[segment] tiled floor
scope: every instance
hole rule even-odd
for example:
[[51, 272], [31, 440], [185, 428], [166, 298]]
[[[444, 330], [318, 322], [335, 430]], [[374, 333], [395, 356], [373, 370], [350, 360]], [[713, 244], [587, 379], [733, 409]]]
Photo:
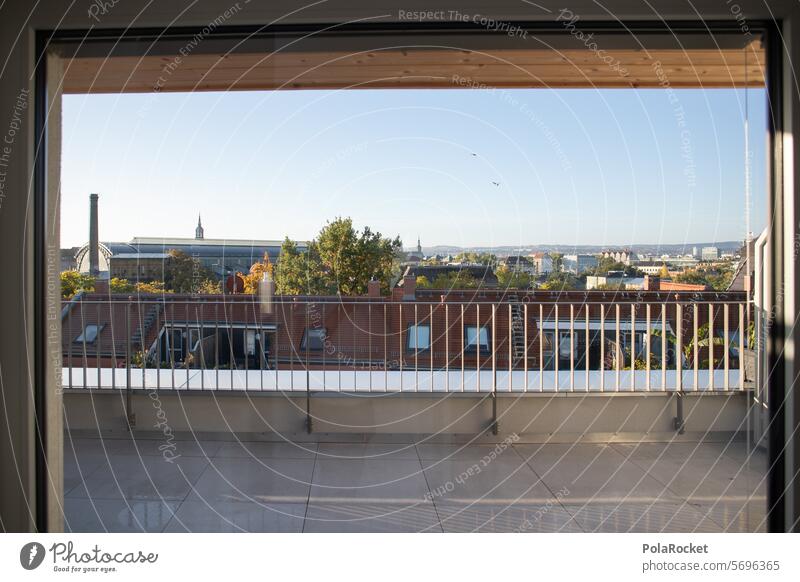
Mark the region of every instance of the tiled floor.
[[766, 455], [748, 450], [744, 443], [524, 444], [519, 442], [506, 446], [479, 444], [229, 442], [180, 440], [165, 448], [163, 441], [65, 438], [65, 528], [72, 531], [141, 531], [367, 532], [557, 532], [764, 531]]

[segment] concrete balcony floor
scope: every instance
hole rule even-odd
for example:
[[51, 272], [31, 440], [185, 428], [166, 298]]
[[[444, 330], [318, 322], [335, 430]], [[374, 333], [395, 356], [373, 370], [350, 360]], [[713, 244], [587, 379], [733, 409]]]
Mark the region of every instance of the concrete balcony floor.
[[76, 532], [230, 532], [514, 532], [738, 532], [764, 531], [766, 454], [749, 450], [744, 442], [706, 443], [524, 443], [522, 439], [503, 445], [403, 442], [377, 442], [280, 442], [228, 440], [176, 440], [166, 449], [164, 439], [86, 438], [65, 435], [65, 530]]

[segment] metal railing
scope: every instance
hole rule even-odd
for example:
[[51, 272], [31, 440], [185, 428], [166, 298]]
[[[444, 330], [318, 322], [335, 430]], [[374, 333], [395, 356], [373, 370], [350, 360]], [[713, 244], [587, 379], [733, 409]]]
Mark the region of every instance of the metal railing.
[[746, 305], [744, 300], [638, 301], [535, 301], [529, 296], [501, 301], [400, 301], [360, 298], [277, 297], [266, 310], [254, 296], [99, 299], [76, 298], [66, 306], [62, 320], [64, 357], [63, 386], [67, 389], [186, 390], [322, 392], [546, 393], [551, 392], [674, 392], [744, 390], [751, 385], [744, 368]]

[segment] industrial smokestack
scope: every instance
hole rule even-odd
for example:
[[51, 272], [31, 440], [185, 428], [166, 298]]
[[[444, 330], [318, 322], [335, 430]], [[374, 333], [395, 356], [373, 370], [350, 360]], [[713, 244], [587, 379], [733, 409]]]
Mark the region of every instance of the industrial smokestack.
[[89, 258], [90, 274], [95, 276], [99, 275], [99, 244], [98, 221], [98, 194], [94, 193], [90, 195], [89, 239]]

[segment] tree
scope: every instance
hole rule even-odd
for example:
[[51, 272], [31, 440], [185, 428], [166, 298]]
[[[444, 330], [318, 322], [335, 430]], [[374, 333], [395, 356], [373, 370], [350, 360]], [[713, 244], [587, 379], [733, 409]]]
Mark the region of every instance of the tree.
[[471, 273], [464, 271], [452, 271], [450, 272], [437, 275], [431, 284], [431, 288], [436, 289], [468, 289], [479, 288], [483, 282], [476, 278]]
[[580, 288], [580, 283], [579, 279], [570, 273], [554, 271], [547, 276], [547, 280], [540, 286], [541, 289], [548, 290], [564, 291], [571, 290], [576, 290]]
[[613, 291], [625, 291], [626, 287], [625, 283], [606, 283], [596, 286], [594, 290]]
[[719, 265], [718, 266], [701, 269], [689, 269], [678, 275], [674, 278], [677, 282], [694, 284], [706, 285], [715, 290], [722, 291], [727, 289], [733, 277], [733, 271], [729, 266]]
[[276, 293], [283, 295], [318, 295], [329, 294], [334, 291], [327, 285], [327, 275], [319, 258], [316, 246], [312, 241], [307, 250], [301, 252], [297, 247], [296, 243], [287, 237], [282, 245], [275, 273]]
[[254, 294], [258, 293], [259, 283], [263, 278], [265, 273], [269, 274], [272, 277], [274, 277], [274, 266], [271, 262], [268, 255], [265, 253], [263, 260], [259, 261], [252, 265], [248, 274], [243, 276], [245, 286], [244, 289], [244, 293], [249, 294]]
[[705, 285], [708, 285], [708, 281], [703, 273], [695, 269], [690, 269], [692, 270], [687, 270], [679, 274], [675, 277], [675, 281], [681, 283]]
[[95, 279], [89, 275], [79, 273], [78, 271], [72, 270], [61, 272], [60, 276], [61, 284], [61, 293], [63, 299], [69, 299], [79, 292], [90, 292], [94, 291], [95, 285]]
[[510, 269], [507, 265], [502, 265], [496, 270], [496, 274], [498, 281], [498, 285], [500, 288], [511, 289], [526, 289], [531, 287], [532, 281], [532, 277], [526, 273]]
[[203, 279], [198, 282], [194, 290], [194, 293], [201, 294], [222, 294], [222, 282], [218, 280], [212, 279]]
[[[686, 362], [692, 362], [694, 358], [694, 353], [695, 349], [707, 348], [711, 345], [718, 346], [723, 346], [722, 354], [715, 355], [715, 366], [724, 360], [725, 343], [724, 338], [715, 336], [712, 341], [709, 337], [709, 324], [706, 323], [698, 327], [697, 338], [697, 345], [695, 348], [694, 335], [689, 334], [683, 338], [682, 354], [683, 358]], [[651, 333], [655, 336], [664, 338], [667, 343], [677, 347], [678, 342], [675, 334], [668, 332], [662, 333], [662, 329], [654, 329]], [[699, 362], [700, 367], [705, 367], [709, 364], [707, 360], [704, 362]]]
[[143, 294], [157, 294], [172, 293], [172, 291], [165, 290], [164, 282], [160, 281], [154, 281], [149, 283], [143, 282], [136, 283], [135, 288], [135, 292]]
[[399, 237], [388, 239], [366, 227], [361, 232], [354, 229], [351, 218], [338, 218], [323, 227], [315, 240], [309, 243], [307, 250], [301, 252], [294, 242], [287, 238], [283, 243], [276, 270], [276, 291], [280, 294], [324, 294], [339, 293], [343, 295], [363, 295], [367, 293], [368, 283], [373, 277], [380, 281], [383, 292], [388, 292], [393, 274], [398, 266], [398, 260], [402, 247]]
[[560, 273], [563, 269], [563, 254], [559, 253], [549, 253], [550, 259], [551, 257], [553, 273]]
[[642, 276], [642, 272], [638, 270], [635, 266], [616, 261], [611, 257], [601, 257], [598, 261], [598, 265], [586, 273], [590, 275], [605, 276], [611, 271], [619, 271], [628, 277], [637, 277]]
[[454, 262], [458, 263], [475, 264], [489, 266], [494, 266], [497, 262], [497, 257], [493, 254], [485, 252], [481, 253], [475, 252], [465, 252], [458, 253], [454, 258]]
[[661, 268], [659, 272], [659, 277], [663, 279], [669, 279], [670, 275], [666, 264], [664, 263], [663, 262]]
[[215, 275], [210, 269], [204, 266], [195, 258], [180, 250], [172, 249], [168, 251], [168, 257], [165, 268], [165, 287], [169, 290], [178, 293], [199, 293], [206, 280], [216, 280]]
[[136, 291], [136, 285], [130, 283], [127, 279], [117, 278], [111, 278], [109, 282], [109, 289], [111, 293], [120, 294], [127, 293], [131, 293]]

